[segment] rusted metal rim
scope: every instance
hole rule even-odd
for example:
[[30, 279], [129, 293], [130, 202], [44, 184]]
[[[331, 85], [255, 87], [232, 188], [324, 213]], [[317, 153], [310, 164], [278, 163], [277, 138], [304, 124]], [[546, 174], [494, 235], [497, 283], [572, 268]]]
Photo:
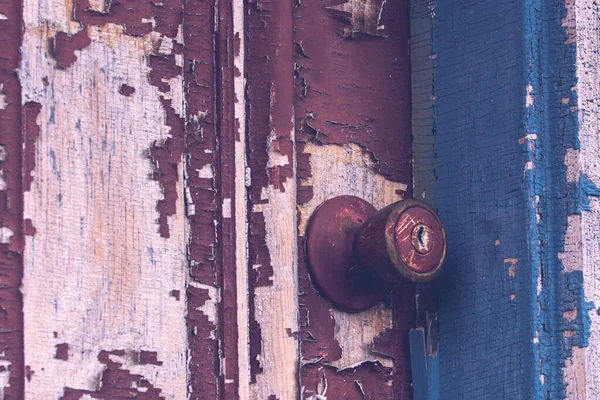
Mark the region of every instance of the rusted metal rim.
[[394, 208], [386, 221], [385, 234], [387, 252], [396, 270], [401, 274], [404, 279], [414, 282], [428, 282], [437, 276], [441, 270], [446, 254], [446, 233], [441, 221], [433, 209], [425, 202], [414, 199], [407, 199], [394, 204]]
[[365, 267], [359, 265], [353, 249], [354, 236], [359, 227], [371, 216], [378, 212], [373, 206], [364, 200], [353, 196], [338, 196], [323, 203], [315, 210], [310, 219], [306, 229], [305, 252], [313, 283], [319, 292], [329, 299], [338, 308], [351, 312], [356, 312], [370, 308], [374, 306], [384, 299], [391, 289], [393, 284], [380, 279]]

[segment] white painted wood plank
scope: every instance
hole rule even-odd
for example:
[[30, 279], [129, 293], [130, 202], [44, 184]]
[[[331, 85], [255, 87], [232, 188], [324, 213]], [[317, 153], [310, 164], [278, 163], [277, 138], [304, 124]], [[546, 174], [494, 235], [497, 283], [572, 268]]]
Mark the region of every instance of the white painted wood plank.
[[[26, 239], [24, 288], [25, 362], [34, 373], [26, 383], [26, 399], [60, 398], [65, 387], [96, 391], [105, 366], [98, 361], [100, 351], [125, 350], [122, 368], [145, 378], [168, 399], [186, 399], [186, 336], [184, 295], [178, 301], [170, 292], [175, 290], [185, 294], [186, 268], [186, 225], [181, 201], [174, 216], [169, 218], [170, 239], [161, 238], [158, 231], [156, 204], [163, 196], [158, 183], [150, 178], [152, 167], [145, 154], [154, 142], [166, 139], [169, 133], [158, 90], [149, 84], [147, 56], [158, 46], [160, 39], [156, 34], [134, 37], [124, 35], [122, 27], [109, 24], [102, 28], [89, 28], [93, 44], [77, 53], [78, 60], [67, 70], [58, 69], [49, 54], [48, 41], [59, 29], [73, 33], [79, 30], [78, 24], [70, 22], [71, 2], [26, 0], [24, 13], [25, 31], [22, 52], [23, 101], [37, 101], [43, 106], [38, 121], [42, 131], [36, 145], [34, 178], [30, 192], [25, 193], [25, 218], [30, 218], [38, 232]], [[182, 113], [181, 80], [179, 76], [171, 80], [173, 105], [178, 113]], [[162, 365], [138, 364], [135, 353], [142, 350], [155, 352]], [[55, 359], [56, 344], [68, 343], [68, 360]], [[118, 94], [121, 83], [131, 86], [137, 91], [130, 98]], [[48, 87], [41, 82], [47, 77]]]

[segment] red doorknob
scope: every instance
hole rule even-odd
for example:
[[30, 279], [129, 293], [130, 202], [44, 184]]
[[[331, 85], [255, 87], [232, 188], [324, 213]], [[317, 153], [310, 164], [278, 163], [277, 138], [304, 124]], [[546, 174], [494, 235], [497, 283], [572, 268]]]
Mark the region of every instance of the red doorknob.
[[325, 202], [318, 207], [310, 218], [306, 231], [305, 252], [313, 282], [321, 293], [332, 301], [336, 307], [352, 312], [360, 311], [376, 305], [387, 295], [395, 282], [405, 281], [418, 283], [430, 281], [440, 272], [446, 253], [446, 234], [440, 219], [430, 206], [421, 200], [408, 199], [394, 203], [378, 211], [366, 201], [354, 196], [338, 196]]

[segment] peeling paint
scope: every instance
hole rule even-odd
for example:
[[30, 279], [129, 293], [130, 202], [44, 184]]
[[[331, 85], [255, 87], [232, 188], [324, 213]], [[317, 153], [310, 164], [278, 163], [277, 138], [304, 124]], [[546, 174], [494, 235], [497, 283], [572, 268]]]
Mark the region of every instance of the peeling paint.
[[137, 399], [166, 399], [161, 394], [162, 390], [154, 387], [143, 375], [132, 373], [127, 369], [131, 363], [137, 363], [143, 365], [156, 365], [156, 361], [152, 360], [131, 359], [132, 352], [128, 354], [125, 350], [103, 351], [98, 354], [98, 360], [104, 365], [104, 369], [98, 379], [98, 388], [94, 391], [65, 387], [61, 400], [78, 400], [83, 398], [87, 395], [93, 398], [117, 398], [125, 396], [134, 397]]
[[21, 291], [23, 272], [23, 186], [23, 166], [21, 154], [23, 146], [23, 126], [21, 100], [21, 87], [18, 70], [21, 56], [23, 8], [20, 1], [0, 2], [0, 42], [2, 46], [0, 61], [0, 157], [1, 184], [3, 188], [0, 193], [0, 267], [2, 278], [2, 295], [0, 299], [0, 307], [2, 314], [0, 321], [0, 329], [3, 333], [0, 337], [0, 398], [21, 398], [26, 377], [25, 372], [23, 349], [23, 299]]
[[3, 244], [7, 244], [11, 243], [11, 238], [13, 237], [14, 233], [12, 229], [8, 227], [4, 226], [6, 227], [0, 227], [0, 243]]

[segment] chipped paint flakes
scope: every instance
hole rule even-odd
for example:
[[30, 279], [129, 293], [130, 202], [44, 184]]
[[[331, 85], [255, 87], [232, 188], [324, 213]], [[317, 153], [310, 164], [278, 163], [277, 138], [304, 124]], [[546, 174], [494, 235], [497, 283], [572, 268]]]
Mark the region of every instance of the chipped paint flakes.
[[[372, 352], [372, 345], [376, 337], [385, 329], [392, 329], [392, 310], [384, 304], [381, 303], [372, 308], [359, 313], [349, 313], [335, 309], [331, 309], [331, 314], [335, 322], [334, 338], [339, 343], [342, 350], [342, 357], [329, 364], [340, 370], [355, 368], [365, 362], [377, 362], [386, 367], [393, 367], [393, 360], [378, 353]], [[371, 323], [364, 325], [362, 321], [370, 321]], [[352, 337], [352, 341], [347, 339]]]
[[530, 133], [525, 136], [520, 138], [518, 142], [520, 143], [518, 144], [523, 144], [527, 141], [533, 141], [537, 140], [538, 136], [538, 135], [534, 133]]
[[231, 218], [232, 216], [232, 199], [230, 198], [224, 198], [222, 204], [222, 214], [223, 218]]
[[526, 106], [529, 107], [534, 107], [534, 90], [533, 85], [529, 84], [526, 88]]
[[504, 263], [510, 264], [508, 270], [510, 278], [511, 277], [515, 277], [516, 271], [516, 267], [518, 260], [517, 258], [506, 258], [505, 260], [504, 258]]
[[[202, 306], [196, 308], [196, 310], [202, 311], [204, 315], [208, 318], [211, 323], [216, 324], [218, 315], [218, 306], [221, 300], [221, 293], [219, 288], [209, 285], [199, 283], [194, 281], [190, 281], [189, 284], [190, 286], [208, 291], [208, 300], [205, 301]], [[214, 337], [214, 331], [211, 331], [211, 337], [215, 338]]]
[[5, 399], [5, 389], [10, 387], [10, 375], [11, 377], [10, 368], [11, 364], [9, 360], [6, 359], [6, 355], [3, 351], [0, 355], [0, 399]]
[[12, 229], [8, 227], [5, 226], [0, 228], [0, 243], [3, 244], [9, 244], [14, 233]]
[[581, 270], [583, 257], [582, 248], [581, 214], [567, 215], [567, 227], [564, 242], [564, 248], [563, 252], [558, 253], [558, 256], [562, 262], [565, 273], [566, 272]]
[[378, 36], [385, 36], [384, 31], [384, 26], [380, 24], [382, 11], [386, 1], [384, 0], [350, 0], [345, 3], [338, 5], [328, 7], [329, 9], [341, 11], [350, 14], [350, 20], [352, 25], [352, 29], [345, 29], [343, 33], [344, 37], [353, 37], [355, 33], [360, 33]]
[[[307, 203], [299, 206], [301, 217], [299, 228], [300, 235], [304, 234], [309, 217], [317, 206], [331, 197], [342, 195], [354, 195], [362, 198], [380, 209], [403, 198], [396, 191], [403, 191], [408, 187], [404, 183], [390, 181], [380, 174], [375, 172], [374, 163], [370, 155], [360, 146], [353, 143], [345, 145], [318, 145], [307, 143], [303, 152], [310, 154], [312, 172], [312, 178], [301, 181], [301, 186], [313, 186], [313, 198]], [[345, 181], [345, 185], [339, 185], [340, 178]]]
[[199, 178], [209, 179], [213, 179], [214, 177], [213, 167], [212, 164], [206, 164], [200, 169], [196, 169]]

